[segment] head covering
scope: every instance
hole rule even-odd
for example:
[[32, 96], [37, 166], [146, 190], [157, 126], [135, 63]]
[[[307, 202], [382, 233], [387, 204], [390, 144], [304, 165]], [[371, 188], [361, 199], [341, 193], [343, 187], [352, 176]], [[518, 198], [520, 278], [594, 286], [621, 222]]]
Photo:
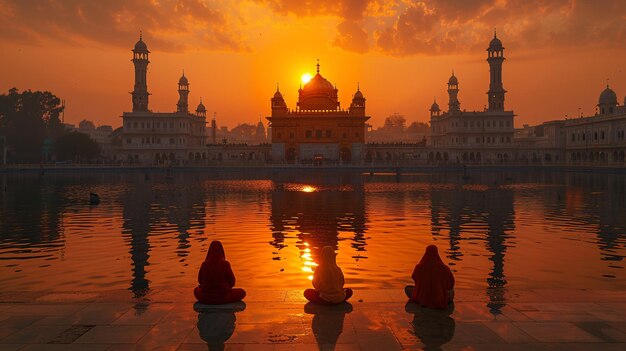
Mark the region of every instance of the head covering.
[[454, 288], [454, 278], [448, 266], [444, 264], [439, 255], [436, 245], [428, 245], [422, 258], [415, 268], [412, 277], [415, 283], [415, 288], [411, 300], [416, 302], [425, 307], [445, 309], [448, 304], [448, 291]]
[[325, 246], [322, 249], [319, 263], [314, 273], [313, 281], [313, 285], [316, 290], [319, 291], [321, 297], [329, 302], [336, 303], [342, 302], [345, 298], [345, 292], [343, 288], [344, 282], [344, 277], [342, 271], [338, 266], [336, 262], [336, 255], [332, 246]]
[[205, 262], [210, 265], [216, 265], [221, 263], [225, 261], [225, 253], [221, 242], [216, 240], [211, 243], [205, 259]]

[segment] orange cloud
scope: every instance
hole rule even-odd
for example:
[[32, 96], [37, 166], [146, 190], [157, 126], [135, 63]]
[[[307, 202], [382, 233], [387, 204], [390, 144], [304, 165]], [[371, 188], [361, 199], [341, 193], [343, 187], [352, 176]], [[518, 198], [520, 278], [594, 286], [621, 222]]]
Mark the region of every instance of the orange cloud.
[[225, 11], [216, 6], [211, 6], [201, 0], [163, 0], [159, 1], [127, 0], [88, 1], [74, 0], [55, 1], [51, 0], [35, 1], [27, 0], [0, 0], [0, 40], [36, 45], [43, 41], [52, 40], [65, 45], [84, 45], [87, 41], [128, 48], [128, 38], [137, 35], [139, 28], [149, 34], [151, 43], [166, 51], [182, 51], [193, 44], [215, 50], [246, 50], [240, 35], [235, 28], [238, 22]]

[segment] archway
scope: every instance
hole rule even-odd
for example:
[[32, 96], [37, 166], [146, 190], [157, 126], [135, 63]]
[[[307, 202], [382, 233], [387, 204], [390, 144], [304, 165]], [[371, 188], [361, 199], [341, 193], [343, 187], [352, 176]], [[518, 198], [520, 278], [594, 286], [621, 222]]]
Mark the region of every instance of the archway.
[[352, 161], [351, 158], [351, 150], [348, 148], [345, 147], [340, 150], [340, 160], [345, 163], [349, 163]]

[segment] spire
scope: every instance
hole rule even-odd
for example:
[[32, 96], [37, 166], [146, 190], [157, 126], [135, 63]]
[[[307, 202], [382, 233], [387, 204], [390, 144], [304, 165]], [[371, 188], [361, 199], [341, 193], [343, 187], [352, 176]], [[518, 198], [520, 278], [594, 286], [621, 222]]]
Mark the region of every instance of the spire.
[[216, 112], [214, 111], [213, 115], [213, 119], [211, 120], [215, 121], [216, 119]]
[[139, 40], [142, 41], [142, 30], [140, 30], [140, 36]]
[[434, 96], [434, 103], [437, 103], [436, 98], [436, 96]]
[[317, 70], [318, 75], [320, 71], [320, 68], [319, 57], [317, 60], [317, 66], [316, 64]]
[[360, 82], [357, 82], [357, 91], [360, 91]]
[[185, 71], [183, 67], [182, 72], [182, 77], [185, 77]]
[[454, 77], [455, 76], [454, 69], [453, 67], [452, 69], [452, 76]]
[[607, 81], [607, 85], [606, 86], [608, 90], [609, 87], [609, 80], [611, 79], [607, 78], [606, 81]]
[[494, 28], [494, 39], [497, 38], [497, 31], [495, 27]]
[[279, 84], [277, 81], [277, 92], [279, 92]]

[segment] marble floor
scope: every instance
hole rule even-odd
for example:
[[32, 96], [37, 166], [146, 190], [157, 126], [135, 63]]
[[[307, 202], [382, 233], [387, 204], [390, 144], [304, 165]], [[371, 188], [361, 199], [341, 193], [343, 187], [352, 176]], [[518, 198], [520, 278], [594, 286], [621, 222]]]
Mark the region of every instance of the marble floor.
[[426, 310], [407, 303], [402, 290], [356, 290], [349, 304], [328, 307], [305, 304], [301, 291], [249, 291], [244, 304], [196, 312], [190, 290], [157, 289], [139, 298], [128, 291], [113, 291], [97, 293], [70, 293], [0, 292], [0, 350], [253, 350], [257, 351], [330, 350], [342, 351], [451, 350], [626, 350], [626, 291], [570, 290], [485, 291], [457, 290], [455, 304], [447, 311]]

